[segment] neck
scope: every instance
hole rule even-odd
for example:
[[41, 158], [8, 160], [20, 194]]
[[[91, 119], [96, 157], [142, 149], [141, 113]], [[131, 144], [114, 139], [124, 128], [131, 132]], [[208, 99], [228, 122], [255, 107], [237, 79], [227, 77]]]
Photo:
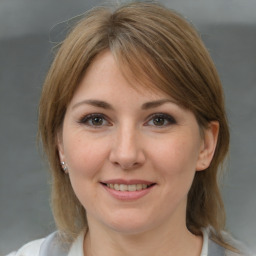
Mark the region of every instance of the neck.
[[168, 226], [164, 225], [163, 227], [159, 226], [156, 228], [149, 231], [136, 234], [123, 234], [110, 229], [99, 228], [95, 228], [95, 223], [90, 223], [92, 224], [85, 238], [84, 245], [84, 256], [103, 256], [108, 255], [117, 256], [121, 255], [126, 256], [136, 255], [145, 256], [158, 256], [163, 255], [174, 256], [188, 255], [195, 256], [199, 256], [202, 248], [202, 237], [196, 236], [191, 233], [187, 230], [186, 225], [173, 225], [172, 227], [166, 228]]

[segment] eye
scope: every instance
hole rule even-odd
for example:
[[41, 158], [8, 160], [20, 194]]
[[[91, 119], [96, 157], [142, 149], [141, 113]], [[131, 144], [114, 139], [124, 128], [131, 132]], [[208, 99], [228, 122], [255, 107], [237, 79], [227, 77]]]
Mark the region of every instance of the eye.
[[149, 120], [145, 125], [150, 126], [161, 127], [165, 127], [174, 124], [176, 124], [176, 121], [171, 115], [163, 113], [157, 113], [159, 114], [155, 114], [151, 115]]
[[104, 126], [108, 126], [112, 125], [110, 123], [105, 116], [106, 115], [100, 114], [94, 113], [96, 114], [90, 114], [83, 117], [79, 120], [79, 123], [96, 128], [98, 128]]

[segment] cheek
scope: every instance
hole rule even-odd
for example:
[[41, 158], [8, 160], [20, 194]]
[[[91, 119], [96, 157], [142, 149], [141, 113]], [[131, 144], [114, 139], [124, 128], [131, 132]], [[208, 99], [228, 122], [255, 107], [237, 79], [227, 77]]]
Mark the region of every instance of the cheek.
[[199, 143], [195, 143], [197, 142], [193, 140], [188, 140], [187, 141], [185, 137], [183, 138], [177, 138], [171, 139], [166, 142], [161, 143], [161, 142], [154, 143], [154, 152], [152, 152], [152, 157], [156, 160], [158, 165], [162, 166], [166, 166], [173, 167], [175, 171], [176, 170], [180, 170], [184, 169], [185, 172], [187, 166], [187, 168], [191, 167], [194, 171], [198, 157], [199, 153]]
[[64, 141], [65, 149], [65, 156], [69, 169], [69, 175], [72, 186], [75, 193], [79, 200], [86, 209], [89, 206], [94, 204], [94, 202], [98, 200], [95, 188], [98, 184], [100, 174], [103, 166], [106, 160], [108, 151], [107, 147], [108, 143], [89, 137], [82, 133], [78, 133], [76, 134], [72, 134], [72, 136], [66, 136]]
[[199, 145], [198, 141], [190, 137], [184, 136], [179, 136], [179, 137], [171, 139], [167, 142], [159, 143], [155, 143], [154, 150], [151, 155], [154, 167], [157, 172], [162, 174], [161, 176], [164, 182], [169, 183], [174, 189], [174, 187], [178, 189], [182, 187], [187, 191], [191, 185], [195, 173], [199, 150]]
[[65, 146], [64, 151], [66, 161], [69, 167], [71, 176], [92, 176], [96, 175], [98, 171], [103, 164], [106, 159], [108, 153], [107, 142], [103, 140], [98, 140], [89, 136], [84, 136], [86, 135], [82, 133], [78, 133], [71, 136], [66, 136], [64, 143]]

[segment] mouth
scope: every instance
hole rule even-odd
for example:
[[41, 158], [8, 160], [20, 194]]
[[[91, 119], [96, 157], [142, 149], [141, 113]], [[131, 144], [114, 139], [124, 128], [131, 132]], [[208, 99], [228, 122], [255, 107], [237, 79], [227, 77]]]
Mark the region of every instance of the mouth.
[[117, 191], [126, 192], [131, 192], [144, 190], [149, 188], [155, 185], [156, 185], [156, 183], [146, 184], [145, 183], [131, 184], [108, 183], [105, 183], [101, 182], [101, 184], [109, 188]]
[[114, 198], [120, 201], [135, 201], [151, 193], [152, 189], [158, 184], [156, 183], [144, 180], [133, 180], [115, 179], [111, 179], [113, 180], [109, 180], [101, 181], [100, 183], [105, 190]]

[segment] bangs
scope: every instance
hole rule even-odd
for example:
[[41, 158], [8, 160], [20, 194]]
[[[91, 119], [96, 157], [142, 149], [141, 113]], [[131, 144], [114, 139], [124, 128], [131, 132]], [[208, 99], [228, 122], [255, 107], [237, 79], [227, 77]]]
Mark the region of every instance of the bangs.
[[189, 108], [187, 101], [184, 97], [185, 96], [182, 89], [182, 85], [173, 73], [172, 69], [175, 64], [175, 60], [167, 56], [163, 57], [158, 54], [150, 45], [146, 46], [137, 40], [131, 40], [128, 35], [121, 34], [121, 37], [116, 38], [110, 42], [110, 50], [114, 57], [124, 77], [134, 89], [143, 93], [143, 90], [152, 91], [152, 93], [159, 93], [159, 91], [171, 97], [182, 107]]

